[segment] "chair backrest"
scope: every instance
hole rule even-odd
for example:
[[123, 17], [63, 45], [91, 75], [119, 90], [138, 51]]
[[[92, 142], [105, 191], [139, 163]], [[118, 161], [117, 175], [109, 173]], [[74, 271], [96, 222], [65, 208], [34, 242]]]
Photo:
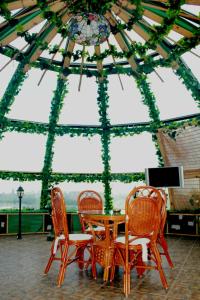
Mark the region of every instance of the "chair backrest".
[[161, 215], [160, 233], [161, 234], [163, 234], [166, 221], [167, 215], [166, 205], [167, 203], [167, 196], [164, 190], [160, 189], [159, 190], [161, 194], [162, 200]]
[[61, 235], [62, 233], [68, 240], [69, 235], [68, 228], [66, 211], [66, 207], [63, 194], [60, 188], [58, 187], [53, 187], [51, 191], [51, 195], [52, 213], [52, 219], [53, 223], [54, 231], [56, 237]]
[[[126, 204], [125, 208], [126, 214], [128, 220], [126, 223], [126, 233], [133, 235], [143, 236], [150, 235], [152, 240], [156, 240], [160, 229], [161, 219], [161, 211], [162, 199], [161, 195], [159, 191], [153, 187], [147, 186], [140, 186], [133, 189], [129, 194], [126, 199]], [[150, 192], [154, 193], [150, 195]]]
[[103, 201], [100, 195], [96, 191], [90, 190], [84, 190], [79, 194], [77, 202], [78, 208], [79, 213], [80, 211], [99, 210], [103, 210]]
[[[167, 215], [166, 205], [167, 203], [167, 196], [164, 190], [160, 188], [158, 189], [159, 191], [162, 199], [161, 206], [161, 219], [160, 228], [160, 232], [161, 236], [163, 234], [166, 221]], [[150, 192], [150, 196], [154, 197], [156, 200], [156, 196], [153, 190]]]

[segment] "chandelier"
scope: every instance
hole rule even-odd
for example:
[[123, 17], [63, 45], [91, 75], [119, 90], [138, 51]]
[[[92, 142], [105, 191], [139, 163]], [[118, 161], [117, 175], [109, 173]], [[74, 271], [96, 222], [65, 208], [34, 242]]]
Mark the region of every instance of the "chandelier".
[[97, 13], [82, 13], [77, 15], [76, 15], [71, 18], [68, 24], [68, 28], [69, 38], [79, 44], [87, 46], [96, 45], [98, 45], [106, 41], [109, 36], [110, 32], [110, 28], [109, 24], [105, 18], [104, 16], [96, 14]]

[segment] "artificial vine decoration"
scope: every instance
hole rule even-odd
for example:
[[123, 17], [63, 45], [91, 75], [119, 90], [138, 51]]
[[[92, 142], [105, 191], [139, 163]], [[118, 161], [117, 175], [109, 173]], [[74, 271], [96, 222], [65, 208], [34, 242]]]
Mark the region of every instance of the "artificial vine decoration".
[[139, 89], [143, 99], [143, 103], [149, 108], [149, 115], [152, 121], [151, 127], [153, 132], [152, 137], [152, 139], [155, 145], [156, 149], [156, 153], [158, 158], [159, 166], [163, 166], [164, 164], [157, 137], [155, 133], [157, 132], [158, 128], [162, 126], [161, 123], [159, 116], [159, 111], [156, 105], [156, 99], [152, 91], [151, 91], [149, 83], [147, 81], [147, 76], [145, 75], [141, 75], [143, 76], [139, 76], [139, 77], [136, 81], [138, 89]]
[[[35, 134], [41, 134], [46, 135], [48, 132], [49, 124], [45, 123], [18, 120], [6, 119], [6, 131], [11, 132], [13, 131], [18, 132], [28, 133]], [[130, 136], [144, 132], [155, 133], [155, 125], [152, 126], [152, 122], [147, 122], [143, 124], [137, 124], [117, 125], [110, 125], [109, 128], [110, 134], [114, 137]], [[78, 125], [76, 126], [60, 125], [55, 126], [55, 134], [60, 136], [67, 135], [71, 137], [77, 136], [88, 137], [93, 136], [97, 134], [102, 135], [102, 128], [99, 126], [91, 126], [93, 127], [86, 126], [82, 126]], [[195, 125], [196, 126], [200, 126], [200, 120], [199, 122], [200, 117], [192, 117], [194, 118], [187, 119], [183, 121], [166, 121], [168, 122], [162, 121], [161, 128], [172, 129], [176, 129], [180, 127], [184, 127], [186, 123], [186, 125], [191, 126]]]
[[101, 125], [103, 131], [101, 135], [102, 151], [102, 159], [104, 167], [104, 170], [102, 175], [103, 179], [104, 189], [105, 205], [105, 209], [108, 210], [112, 209], [113, 207], [111, 192], [110, 181], [111, 177], [110, 162], [110, 151], [109, 147], [110, 143], [110, 131], [109, 133], [110, 122], [107, 115], [107, 111], [109, 104], [109, 97], [107, 92], [108, 90], [108, 82], [107, 78], [102, 79], [104, 80], [99, 80], [98, 85], [98, 93], [97, 102], [99, 109], [99, 118]]
[[24, 63], [20, 63], [22, 64], [19, 64], [14, 74], [11, 79], [3, 96], [0, 103], [0, 118], [1, 122], [0, 131], [0, 140], [2, 137], [2, 133], [6, 131], [7, 121], [7, 120], [5, 117], [6, 114], [8, 114], [14, 101], [16, 95], [17, 96], [18, 95], [21, 89], [21, 87], [26, 77], [26, 75], [23, 70], [24, 68]]
[[55, 89], [54, 94], [51, 105], [51, 111], [49, 119], [49, 132], [46, 145], [46, 151], [44, 161], [44, 165], [42, 173], [43, 175], [42, 183], [41, 200], [40, 207], [43, 208], [45, 207], [48, 201], [50, 184], [50, 179], [52, 171], [51, 166], [52, 168], [53, 150], [53, 146], [55, 139], [55, 134], [56, 136], [55, 130], [59, 117], [59, 115], [63, 105], [65, 96], [66, 95], [68, 91], [67, 90], [66, 80], [63, 79], [59, 76], [58, 78], [56, 90]]
[[[69, 182], [88, 182], [92, 183], [97, 182], [103, 182], [103, 174], [97, 173], [88, 173], [90, 174], [84, 173], [54, 173], [52, 172], [50, 177], [49, 178], [49, 186], [52, 184], [57, 184], [64, 181]], [[27, 172], [5, 171], [0, 171], [0, 179], [6, 180], [23, 181], [40, 181], [44, 178], [42, 172]], [[143, 172], [139, 173], [137, 172], [135, 173], [122, 173], [124, 174], [116, 173], [112, 173], [110, 179], [113, 181], [118, 181], [122, 182], [127, 183], [135, 182], [144, 180], [145, 176]]]
[[166, 6], [168, 6], [168, 8], [166, 12], [166, 16], [163, 20], [160, 26], [154, 26], [155, 31], [152, 32], [151, 35], [150, 39], [145, 43], [144, 47], [148, 48], [146, 49], [152, 48], [150, 49], [155, 49], [158, 43], [162, 42], [163, 38], [169, 33], [175, 23], [176, 19], [179, 15], [181, 8], [181, 7], [185, 2], [185, 0], [173, 1], [175, 0], [169, 0], [168, 2], [167, 0]]
[[136, 80], [137, 86], [142, 96], [142, 100], [145, 105], [148, 106], [149, 110], [149, 115], [154, 124], [156, 130], [160, 126], [159, 111], [156, 105], [156, 101], [155, 97], [150, 88], [150, 84], [147, 81], [147, 76], [145, 75], [140, 75]]
[[176, 71], [176, 73], [178, 76], [183, 82], [188, 90], [190, 90], [193, 98], [197, 103], [197, 104], [200, 109], [200, 84], [199, 82], [192, 72], [184, 63], [180, 61], [179, 63], [179, 67]]

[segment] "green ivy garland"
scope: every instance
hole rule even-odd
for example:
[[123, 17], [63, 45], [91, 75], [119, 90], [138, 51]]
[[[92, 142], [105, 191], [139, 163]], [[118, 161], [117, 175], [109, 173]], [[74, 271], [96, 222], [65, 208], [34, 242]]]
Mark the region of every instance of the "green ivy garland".
[[112, 209], [113, 207], [111, 192], [110, 181], [110, 171], [111, 173], [110, 166], [110, 151], [109, 147], [110, 143], [110, 134], [109, 130], [110, 124], [107, 114], [107, 110], [109, 105], [109, 97], [107, 92], [108, 90], [108, 82], [107, 78], [102, 79], [104, 80], [99, 80], [98, 85], [98, 93], [97, 102], [99, 109], [100, 122], [102, 127], [103, 132], [102, 132], [101, 136], [102, 150], [102, 159], [104, 167], [104, 170], [102, 175], [103, 177], [104, 190], [105, 204], [105, 209], [108, 210]]
[[[98, 173], [89, 173], [91, 174], [83, 173], [72, 173], [74, 174], [66, 173], [54, 173], [52, 172], [49, 178], [49, 185], [52, 184], [57, 184], [64, 181], [69, 182], [76, 182], [74, 183], [83, 182], [88, 182], [92, 183], [97, 182], [103, 182], [103, 175]], [[40, 181], [44, 178], [42, 173], [25, 172], [5, 171], [0, 171], [0, 178], [4, 180], [25, 181]], [[124, 174], [116, 173], [112, 173], [110, 176], [110, 180], [114, 181], [118, 181], [126, 183], [141, 181], [145, 179], [144, 173], [142, 172], [138, 172], [134, 173], [122, 173]]]
[[[170, 0], [165, 4], [167, 8], [166, 12], [166, 16], [162, 22], [160, 26], [154, 26], [154, 30], [150, 32], [151, 38], [145, 43], [144, 47], [141, 43], [136, 43], [133, 45], [129, 45], [129, 51], [125, 53], [116, 51], [116, 47], [112, 45], [112, 49], [106, 50], [98, 56], [97, 55], [89, 56], [89, 53], [86, 52], [87, 60], [90, 62], [100, 60], [110, 55], [117, 58], [121, 58], [123, 57], [127, 58], [131, 56], [135, 53], [139, 54], [143, 58], [147, 61], [149, 56], [146, 55], [146, 53], [149, 48], [154, 49], [159, 42], [169, 33], [175, 23], [177, 17], [178, 17], [181, 7], [185, 2], [184, 0], [174, 1], [175, 0]], [[61, 18], [55, 13], [50, 10], [47, 0], [37, 0], [37, 6], [41, 9], [44, 18], [45, 18], [58, 27], [60, 34], [66, 37], [68, 33], [65, 24], [62, 24]], [[121, 31], [122, 29], [126, 29], [131, 30], [134, 22], [138, 22], [141, 17], [144, 10], [141, 0], [133, 0], [129, 2], [136, 5], [136, 9], [132, 11], [134, 17], [130, 19], [127, 24], [119, 24], [115, 26], [112, 30], [114, 34]], [[67, 52], [63, 49], [58, 49], [58, 45], [48, 47], [48, 44], [37, 39], [36, 42], [38, 46], [42, 49], [49, 49], [49, 53], [54, 53], [58, 51], [62, 53], [64, 57], [67, 56], [72, 56], [75, 61], [83, 55], [82, 51], [78, 50], [72, 54]], [[91, 7], [95, 12], [95, 6], [97, 12], [99, 7], [99, 9], [105, 11], [114, 4], [118, 1], [110, 1], [104, 0], [101, 4], [97, 1], [91, 1]], [[74, 2], [68, 1], [68, 6], [69, 12], [71, 9], [73, 13], [84, 10], [86, 6], [84, 1], [78, 1]], [[30, 43], [34, 40], [35, 42], [35, 34], [30, 35], [28, 32], [24, 32], [22, 30], [18, 32], [18, 34], [25, 37], [25, 40]], [[3, 8], [1, 13], [6, 15], [7, 9], [5, 9], [7, 4], [5, 0], [4, 0], [2, 4]], [[193, 33], [198, 40], [199, 34], [199, 30]], [[183, 40], [179, 40], [179, 45], [184, 48]]]
[[166, 12], [166, 16], [163, 20], [160, 26], [154, 26], [155, 31], [152, 32], [151, 35], [150, 39], [145, 43], [144, 47], [146, 47], [148, 51], [149, 48], [154, 49], [156, 48], [157, 44], [161, 42], [165, 36], [169, 33], [175, 23], [176, 19], [179, 15], [181, 8], [181, 7], [185, 2], [185, 0], [173, 1], [175, 0], [168, 0], [167, 4], [165, 5], [169, 7], [168, 8]]
[[177, 76], [178, 74], [179, 79], [182, 79], [184, 84], [185, 84], [186, 88], [191, 91], [193, 99], [197, 102], [198, 107], [200, 108], [200, 84], [189, 68], [187, 67], [180, 61], [179, 63], [179, 67], [176, 71]]
[[136, 79], [137, 86], [140, 91], [141, 94], [143, 99], [143, 103], [148, 106], [149, 110], [149, 115], [152, 121], [151, 128], [152, 128], [154, 132], [152, 135], [152, 139], [155, 145], [156, 149], [156, 153], [158, 158], [159, 164], [159, 166], [162, 166], [164, 163], [162, 157], [162, 156], [158, 142], [157, 137], [155, 133], [157, 132], [158, 128], [162, 126], [161, 123], [159, 116], [159, 111], [156, 105], [156, 99], [150, 88], [150, 86], [148, 82], [147, 81], [147, 76], [145, 75], [143, 75]]
[[16, 95], [18, 95], [21, 89], [21, 87], [26, 77], [26, 75], [23, 70], [24, 66], [24, 63], [20, 63], [22, 64], [19, 64], [14, 74], [11, 79], [3, 96], [0, 103], [0, 118], [1, 122], [0, 131], [0, 140], [2, 137], [2, 133], [5, 132], [7, 124], [7, 120], [5, 117], [6, 114], [8, 114], [14, 101]]
[[[42, 134], [46, 135], [48, 132], [49, 124], [44, 123], [40, 123], [28, 121], [22, 121], [18, 120], [6, 119], [7, 128], [6, 130], [10, 132], [14, 131], [19, 132], [37, 134]], [[146, 132], [155, 133], [155, 127], [152, 122], [147, 122], [142, 125], [132, 124], [123, 125], [116, 126], [118, 125], [110, 125], [109, 128], [110, 134], [114, 137], [129, 136], [142, 133], [142, 132]], [[75, 128], [71, 126], [65, 125], [57, 125], [55, 128], [55, 134], [60, 136], [67, 135], [71, 137], [78, 136], [88, 137], [93, 136], [97, 134], [102, 134], [102, 128], [97, 126], [93, 128], [86, 126], [78, 126]], [[195, 125], [196, 126], [200, 126], [199, 117], [194, 117], [183, 121], [168, 121], [167, 124], [164, 120], [159, 128], [174, 129], [186, 126], [186, 125], [191, 126]]]
[[[0, 172], [0, 178], [16, 178], [19, 180], [43, 180], [42, 199], [41, 206], [44, 206], [47, 199], [47, 195], [49, 183], [63, 180], [84, 181], [94, 182], [102, 179], [105, 189], [106, 209], [112, 208], [112, 203], [110, 183], [111, 180], [118, 180], [126, 182], [136, 181], [144, 179], [144, 174], [111, 174], [109, 165], [110, 157], [109, 152], [110, 134], [117, 136], [121, 136], [127, 134], [136, 134], [143, 131], [144, 128], [136, 127], [111, 128], [106, 113], [108, 107], [107, 84], [107, 79], [100, 83], [98, 91], [99, 95], [98, 99], [100, 118], [102, 125], [102, 129], [91, 129], [84, 132], [78, 129], [66, 128], [62, 129], [56, 126], [57, 120], [64, 96], [66, 92], [64, 81], [59, 81], [54, 96], [52, 103], [51, 117], [49, 123], [49, 133], [47, 143], [44, 167], [42, 175], [37, 173], [32, 174], [16, 172]], [[67, 132], [71, 135], [80, 134], [86, 134], [84, 135], [100, 133], [102, 141], [102, 158], [104, 165], [104, 170], [103, 174], [92, 174], [88, 175], [82, 174], [60, 174], [54, 175], [51, 171], [51, 165], [53, 153], [52, 147], [55, 138], [55, 134], [66, 134]], [[105, 58], [110, 55], [120, 58], [127, 58], [136, 53], [143, 57], [145, 64], [139, 66], [139, 72], [149, 73], [157, 66], [170, 66], [173, 61], [177, 61], [180, 55], [194, 47], [200, 42], [200, 37], [199, 30], [196, 30], [193, 37], [181, 39], [173, 48], [170, 55], [167, 59], [153, 60], [152, 56], [146, 56], [146, 49], [155, 47], [171, 29], [180, 11], [180, 7], [185, 1], [176, 1], [170, 0], [167, 4], [169, 7], [167, 11], [167, 18], [164, 18], [161, 26], [157, 26], [151, 36], [150, 40], [143, 46], [139, 43], [131, 46], [128, 53], [118, 52], [114, 46], [102, 53], [101, 56], [90, 56], [87, 53], [87, 60], [90, 62]], [[47, 128], [42, 125], [31, 124], [25, 121], [26, 128], [22, 129], [22, 123], [17, 124], [18, 127], [12, 127], [10, 120], [6, 119], [5, 116], [14, 100], [14, 96], [19, 92], [20, 85], [25, 78], [25, 74], [18, 68], [19, 73], [13, 81], [14, 85], [9, 85], [0, 104], [1, 130], [7, 126], [10, 131], [17, 128], [26, 132], [30, 131], [40, 133], [46, 132]], [[137, 84], [143, 97], [143, 101], [149, 108], [149, 112], [152, 122], [145, 127], [146, 130], [154, 133], [152, 138], [156, 143], [156, 132], [158, 128], [163, 126], [159, 119], [159, 114], [155, 104], [155, 98], [150, 89], [145, 76], [142, 75], [137, 78]], [[195, 100], [199, 101], [199, 84], [189, 69], [179, 63], [179, 67], [176, 72], [178, 76], [182, 78], [184, 83], [188, 89], [190, 89]], [[43, 13], [44, 17], [58, 26], [61, 33], [65, 36], [66, 32], [61, 30], [61, 21], [57, 14], [50, 11], [47, 5], [47, 1], [40, 1], [36, 3]], [[6, 1], [1, 1], [0, 7], [2, 15], [10, 22], [11, 16]], [[54, 68], [54, 66], [50, 66], [48, 60], [33, 63], [41, 68]], [[79, 74], [80, 70], [76, 67], [69, 70], [62, 70], [65, 75], [74, 73]], [[129, 22], [124, 29], [121, 23], [114, 30], [131, 29], [133, 20]], [[121, 71], [122, 74], [133, 75], [131, 70], [118, 67], [117, 72]], [[110, 5], [117, 1], [107, 1], [105, 0], [102, 7], [106, 11]], [[96, 76], [98, 72], [89, 70], [83, 70], [87, 76]], [[142, 11], [141, 0], [130, 1], [135, 4], [138, 10]], [[82, 55], [82, 50], [73, 54], [74, 62]], [[15, 55], [17, 50], [4, 49], [11, 56]], [[172, 126], [177, 128], [183, 125], [179, 122], [168, 126], [168, 130]], [[48, 50], [52, 53], [63, 50], [56, 49], [56, 45]], [[48, 45], [38, 41], [40, 47], [46, 49]], [[113, 70], [107, 69], [105, 74], [112, 74]], [[25, 58], [21, 53], [18, 59], [21, 60]], [[31, 42], [31, 37], [26, 34], [26, 38]], [[67, 56], [70, 54], [63, 52], [63, 56]], [[56, 67], [56, 72], [60, 71], [60, 67]], [[58, 96], [60, 96], [61, 102], [58, 101]], [[79, 1], [79, 9], [81, 6], [81, 1]], [[140, 19], [141, 15], [139, 14], [137, 21]], [[94, 4], [100, 1], [93, 1]], [[19, 80], [22, 82], [15, 83]], [[77, 7], [72, 8], [77, 10]], [[158, 153], [159, 158], [161, 153]]]
[[55, 89], [54, 94], [51, 105], [51, 111], [49, 119], [49, 131], [46, 146], [46, 151], [44, 161], [44, 165], [42, 173], [43, 173], [42, 187], [41, 196], [41, 205], [40, 203], [41, 209], [45, 207], [47, 203], [49, 194], [49, 181], [52, 171], [51, 169], [53, 156], [53, 146], [55, 139], [55, 127], [56, 127], [60, 112], [63, 105], [65, 96], [68, 93], [67, 88], [66, 81], [59, 76], [58, 78], [56, 90]]

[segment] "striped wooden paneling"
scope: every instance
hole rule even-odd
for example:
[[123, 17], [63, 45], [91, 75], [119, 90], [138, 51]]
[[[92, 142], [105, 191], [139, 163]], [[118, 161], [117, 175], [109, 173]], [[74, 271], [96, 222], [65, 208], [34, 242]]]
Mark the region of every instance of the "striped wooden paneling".
[[160, 129], [158, 136], [164, 161], [166, 166], [183, 166], [184, 170], [184, 188], [177, 188], [171, 189], [171, 197], [170, 201], [173, 209], [191, 209], [200, 207], [200, 203], [194, 203], [194, 205], [191, 205], [190, 199], [193, 193], [200, 193], [200, 127], [196, 126], [187, 126], [185, 129], [181, 128], [177, 129], [177, 133], [175, 139], [170, 137], [170, 133], [165, 133]]

